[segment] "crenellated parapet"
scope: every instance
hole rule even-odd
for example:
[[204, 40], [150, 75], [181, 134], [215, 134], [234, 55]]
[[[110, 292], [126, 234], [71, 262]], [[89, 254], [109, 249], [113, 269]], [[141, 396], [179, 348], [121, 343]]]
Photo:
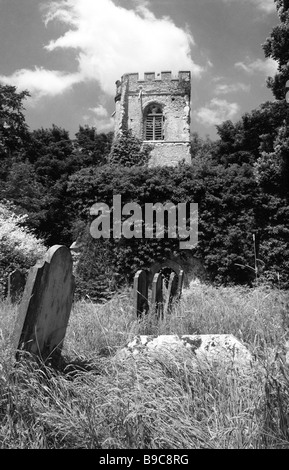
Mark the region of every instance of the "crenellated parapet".
[[176, 75], [171, 71], [164, 71], [160, 72], [145, 72], [144, 74], [136, 73], [132, 73], [124, 74], [116, 83], [116, 92], [115, 101], [122, 99], [120, 97], [123, 87], [128, 87], [130, 93], [139, 93], [142, 89], [142, 92], [153, 93], [159, 94], [160, 93], [170, 93], [182, 95], [190, 95], [191, 75], [190, 71], [179, 71]]
[[143, 81], [164, 80], [190, 80], [190, 71], [179, 71], [176, 75], [174, 72], [170, 71], [163, 71], [159, 72], [145, 72], [144, 74], [136, 73], [129, 73], [124, 75], [123, 77], [125, 76], [130, 78], [130, 81]]

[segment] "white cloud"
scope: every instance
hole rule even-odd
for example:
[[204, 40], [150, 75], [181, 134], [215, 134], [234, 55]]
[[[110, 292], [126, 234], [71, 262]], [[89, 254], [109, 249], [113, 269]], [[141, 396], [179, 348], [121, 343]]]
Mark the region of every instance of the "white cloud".
[[240, 82], [232, 84], [221, 84], [221, 83], [216, 85], [215, 92], [217, 95], [233, 93], [240, 91], [247, 92], [249, 92], [251, 87], [250, 86]]
[[267, 13], [271, 13], [276, 11], [276, 5], [274, 2], [274, 0], [248, 0], [251, 1], [261, 10]]
[[[192, 34], [187, 27], [183, 29], [175, 25], [169, 17], [157, 18], [150, 9], [150, 3], [146, 0], [70, 0], [59, 0], [45, 3], [43, 7], [43, 18], [47, 28], [51, 22], [55, 26], [60, 23], [62, 33], [43, 47], [52, 54], [56, 51], [64, 54], [68, 51], [75, 54], [76, 63], [75, 72], [71, 73], [65, 70], [49, 70], [39, 67], [32, 69], [19, 69], [9, 76], [0, 76], [0, 80], [4, 83], [16, 85], [20, 89], [26, 89], [32, 94], [32, 99], [26, 103], [34, 106], [39, 98], [57, 96], [63, 94], [77, 84], [94, 81], [98, 83], [105, 94], [114, 95], [115, 91], [115, 82], [125, 73], [170, 70], [174, 72], [181, 70], [190, 70], [193, 76], [198, 77], [206, 70], [206, 65], [200, 66], [192, 59], [191, 52], [195, 44]], [[83, 118], [99, 129], [111, 129], [112, 121], [105, 108], [100, 105], [89, 110]], [[63, 27], [67, 30], [63, 34]]]
[[[50, 52], [57, 50], [71, 50], [75, 52], [78, 68], [75, 74], [67, 74], [63, 71], [46, 71], [47, 77], [50, 75], [54, 85], [51, 89], [39, 79], [39, 68], [33, 71], [21, 70], [6, 79], [16, 83], [29, 82], [28, 75], [32, 80], [32, 85], [37, 82], [33, 89], [40, 94], [53, 94], [61, 93], [74, 84], [94, 80], [98, 82], [104, 92], [113, 95], [115, 91], [115, 82], [123, 73], [168, 70], [175, 72], [179, 70], [191, 70], [193, 76], [199, 76], [206, 69], [195, 63], [191, 57], [191, 47], [195, 44], [191, 33], [176, 26], [170, 18], [164, 17], [159, 19], [148, 9], [148, 2], [142, 0], [133, 2], [134, 9], [127, 9], [115, 4], [112, 0], [62, 0], [55, 2], [51, 2], [46, 6], [44, 20], [47, 26], [50, 22], [59, 22], [67, 27], [67, 31], [56, 39], [49, 42], [45, 47]], [[62, 85], [57, 87], [56, 82], [63, 79]], [[31, 89], [30, 82], [26, 88]]]
[[113, 131], [114, 127], [114, 121], [111, 117], [110, 119], [106, 121], [102, 120], [99, 120], [95, 122], [94, 126], [97, 130], [98, 132], [102, 132], [107, 133], [105, 132]]
[[275, 12], [276, 10], [276, 5], [274, 1], [275, 0], [255, 0], [256, 3], [259, 8], [264, 11], [268, 13]]
[[47, 70], [43, 68], [35, 68], [34, 70], [24, 69], [17, 70], [10, 76], [6, 76], [0, 75], [0, 82], [11, 85], [11, 84], [22, 90], [29, 90], [35, 100], [43, 96], [52, 96], [60, 94], [69, 89], [76, 83], [79, 81], [79, 73], [71, 74], [66, 74], [68, 73], [52, 70]]
[[195, 45], [192, 35], [189, 31], [176, 26], [169, 17], [157, 18], [149, 9], [149, 3], [145, 0], [132, 0], [131, 10], [118, 5], [125, 0], [62, 0], [50, 2], [42, 7], [46, 26], [51, 22], [58, 22], [67, 27], [67, 31], [44, 47], [52, 53], [56, 50], [74, 50], [78, 67], [74, 73], [36, 68], [32, 70], [22, 69], [17, 71], [10, 76], [0, 78], [4, 82], [28, 89], [36, 98], [61, 94], [75, 84], [93, 80], [98, 82], [103, 91], [111, 95], [115, 94], [115, 82], [123, 73], [168, 70], [175, 72], [179, 70], [190, 70], [194, 76], [199, 76], [206, 69], [193, 61], [191, 54], [191, 47]]
[[276, 6], [274, 2], [274, 0], [223, 0], [223, 2], [230, 3], [235, 2], [233, 1], [240, 3], [240, 2], [247, 3], [251, 3], [255, 5], [258, 9], [264, 12], [269, 14], [276, 11]]
[[94, 108], [89, 108], [89, 112], [90, 111], [96, 115], [96, 116], [101, 117], [106, 117], [108, 116], [108, 112], [104, 107], [103, 105], [99, 105]]
[[100, 132], [103, 132], [112, 131], [114, 127], [114, 118], [110, 117], [108, 112], [107, 109], [105, 109], [103, 105], [99, 105], [94, 108], [89, 108], [88, 110], [90, 114], [83, 115], [83, 119], [87, 125], [94, 127]]
[[264, 60], [260, 59], [254, 60], [256, 61], [249, 62], [248, 57], [246, 61], [247, 62], [239, 62], [235, 63], [235, 67], [242, 69], [244, 71], [249, 74], [260, 73], [264, 74], [267, 76], [273, 76], [277, 73], [278, 67], [278, 63], [274, 60], [270, 58]]
[[59, 49], [75, 49], [79, 66], [79, 70], [84, 80], [98, 80], [103, 90], [113, 95], [115, 91], [114, 83], [123, 73], [168, 70], [179, 70], [190, 69], [194, 75], [200, 75], [202, 68], [191, 59], [190, 48], [194, 43], [192, 35], [188, 32], [178, 27], [167, 17], [159, 19], [149, 10], [145, 3], [138, 4], [135, 10], [129, 10], [117, 5], [110, 0], [63, 0], [51, 3], [46, 16], [46, 22], [58, 20], [68, 26], [69, 30], [57, 39], [49, 43], [46, 47], [50, 52]]
[[210, 103], [196, 111], [195, 114], [196, 119], [201, 123], [208, 126], [216, 125], [220, 124], [226, 120], [231, 119], [236, 116], [240, 109], [239, 105], [235, 102], [231, 103], [226, 100], [217, 98], [213, 98]]

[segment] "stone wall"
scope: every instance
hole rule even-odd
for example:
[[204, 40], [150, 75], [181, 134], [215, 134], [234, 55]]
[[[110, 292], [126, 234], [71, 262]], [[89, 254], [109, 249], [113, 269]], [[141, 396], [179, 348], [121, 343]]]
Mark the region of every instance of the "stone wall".
[[177, 165], [179, 161], [184, 161], [189, 164], [191, 162], [190, 145], [189, 143], [173, 143], [162, 142], [158, 143], [155, 143], [152, 151], [151, 152], [151, 158], [148, 166], [155, 166], [159, 165], [164, 166], [173, 166]]
[[[137, 74], [125, 74], [120, 81], [116, 82], [117, 86], [115, 120], [115, 137], [123, 130], [131, 129], [133, 134], [138, 138], [148, 143], [154, 147], [152, 154], [151, 165], [175, 165], [180, 161], [184, 160], [189, 164], [191, 160], [190, 153], [190, 89], [191, 85], [190, 76], [190, 72], [179, 72], [178, 77], [173, 77], [171, 72], [161, 72], [160, 74], [150, 73], [145, 73], [143, 78]], [[149, 105], [155, 103], [161, 104], [164, 119], [163, 124], [164, 140], [160, 141], [145, 141], [144, 128], [144, 122], [146, 110]]]

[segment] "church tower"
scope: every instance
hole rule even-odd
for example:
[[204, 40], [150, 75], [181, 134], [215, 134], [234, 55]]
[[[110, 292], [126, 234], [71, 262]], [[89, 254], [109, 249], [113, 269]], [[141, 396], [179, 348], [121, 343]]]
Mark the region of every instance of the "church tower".
[[151, 154], [150, 166], [163, 165], [173, 166], [184, 160], [186, 163], [190, 163], [190, 107], [191, 75], [189, 71], [178, 72], [178, 77], [174, 77], [171, 72], [151, 73], [145, 73], [143, 78], [137, 73], [124, 74], [120, 81], [115, 82], [117, 87], [115, 99], [116, 106], [115, 113], [115, 139], [122, 131], [131, 129], [134, 136], [153, 147]]

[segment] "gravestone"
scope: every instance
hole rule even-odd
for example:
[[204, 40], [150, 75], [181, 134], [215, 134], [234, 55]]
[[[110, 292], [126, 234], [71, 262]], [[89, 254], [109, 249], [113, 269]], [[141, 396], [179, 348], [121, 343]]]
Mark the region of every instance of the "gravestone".
[[8, 276], [7, 283], [7, 288], [6, 290], [8, 299], [13, 303], [19, 301], [23, 293], [25, 287], [26, 281], [26, 276], [24, 272], [18, 269], [13, 270]]
[[156, 273], [154, 276], [152, 284], [152, 293], [151, 304], [152, 312], [156, 314], [159, 319], [163, 314], [163, 277], [161, 273]]
[[140, 270], [135, 274], [134, 281], [134, 310], [136, 313], [137, 317], [141, 317], [144, 313], [148, 313], [148, 288], [147, 275], [144, 270]]
[[59, 245], [55, 245], [48, 250], [43, 260], [30, 269], [14, 330], [12, 337], [12, 344], [16, 349], [28, 351], [44, 360], [51, 359], [54, 363], [59, 359], [72, 306], [75, 283], [72, 273], [72, 259], [70, 251], [67, 247]]
[[164, 314], [168, 313], [172, 302], [173, 298], [176, 297], [178, 290], [178, 277], [175, 272], [172, 272], [170, 275], [169, 281], [168, 285], [167, 296], [164, 309]]
[[178, 279], [177, 291], [176, 295], [178, 299], [180, 299], [182, 294], [183, 285], [184, 281], [184, 272], [182, 269], [179, 274]]

